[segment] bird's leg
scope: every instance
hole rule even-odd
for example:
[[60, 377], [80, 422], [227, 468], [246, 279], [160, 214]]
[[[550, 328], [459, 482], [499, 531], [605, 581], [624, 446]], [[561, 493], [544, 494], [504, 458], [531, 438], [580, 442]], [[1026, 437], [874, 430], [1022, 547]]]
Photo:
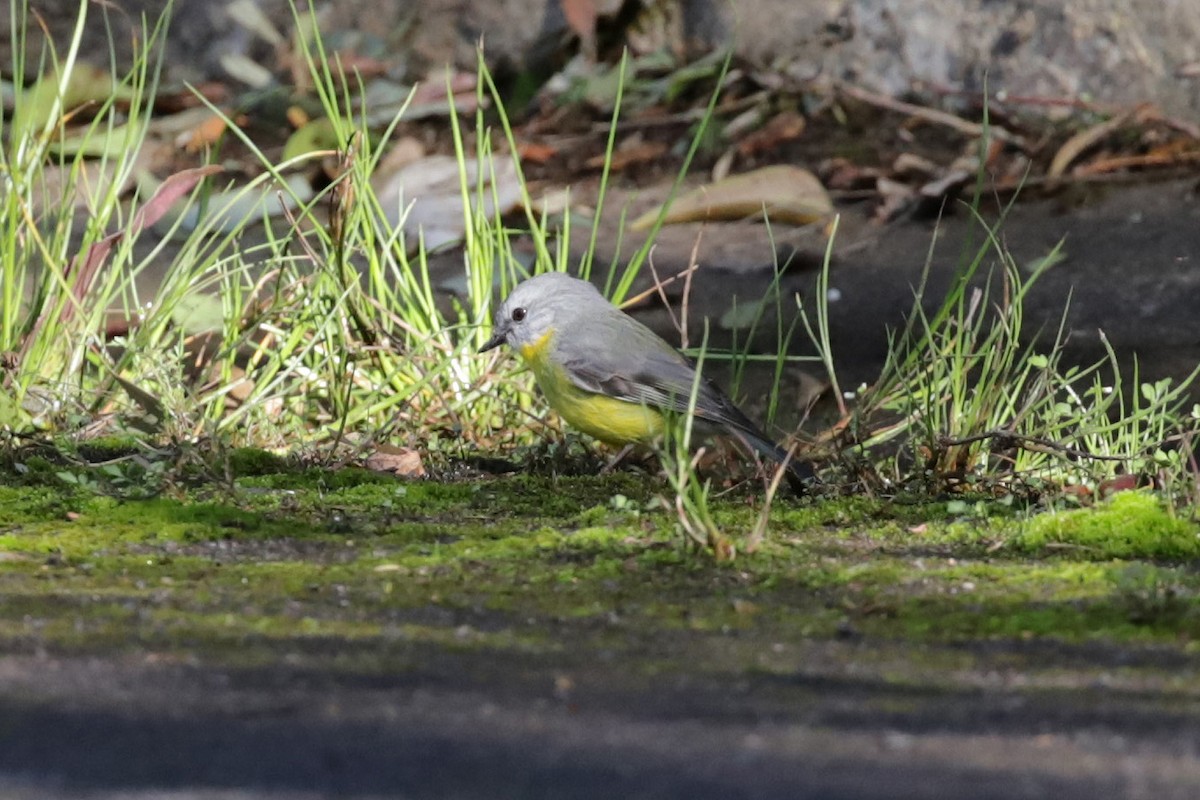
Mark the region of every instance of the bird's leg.
[[605, 475], [611, 472], [632, 452], [636, 445], [635, 443], [629, 443], [622, 448], [614, 457], [609, 460], [605, 466], [601, 469], [599, 474]]

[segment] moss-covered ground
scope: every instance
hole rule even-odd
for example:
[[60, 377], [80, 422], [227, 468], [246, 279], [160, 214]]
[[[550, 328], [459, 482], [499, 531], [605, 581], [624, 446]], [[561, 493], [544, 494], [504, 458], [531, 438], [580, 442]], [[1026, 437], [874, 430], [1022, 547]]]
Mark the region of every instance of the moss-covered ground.
[[[274, 471], [274, 461], [250, 462], [260, 474], [238, 477], [219, 488], [177, 489], [153, 499], [119, 500], [59, 482], [51, 471], [0, 486], [0, 649], [75, 654], [143, 652], [228, 665], [267, 664], [279, 658], [329, 657], [364, 671], [403, 669], [423, 647], [583, 664], [618, 660], [629, 677], [654, 675], [676, 667], [722, 675], [795, 671], [796, 648], [827, 642], [864, 642], [888, 652], [889, 674], [900, 679], [961, 667], [1003, 642], [1029, 653], [1032, 641], [1063, 649], [1098, 644], [1113, 651], [1194, 654], [1200, 645], [1200, 526], [1167, 513], [1150, 494], [1125, 493], [1096, 508], [1035, 514], [986, 503], [903, 502], [859, 498], [780, 500], [771, 511], [771, 527], [760, 551], [724, 563], [688, 548], [655, 497], [665, 489], [642, 475], [560, 478], [519, 476], [463, 483], [404, 482], [362, 471]], [[758, 509], [754, 495], [736, 493], [715, 503], [716, 519], [735, 541], [752, 528]]]
[[[762, 548], [725, 562], [688, 548], [658, 497], [666, 488], [642, 473], [586, 477], [513, 476], [460, 482], [403, 481], [358, 470], [295, 470], [274, 459], [241, 452], [206, 480], [187, 481], [140, 467], [76, 472], [28, 457], [0, 487], [0, 794], [25, 786], [27, 797], [58, 797], [46, 787], [123, 787], [135, 790], [259, 787], [272, 799], [323, 787], [334, 796], [595, 797], [1130, 797], [1191, 798], [1200, 786], [1194, 754], [1200, 744], [1200, 526], [1167, 512], [1151, 494], [1123, 493], [1094, 508], [1037, 513], [987, 501], [824, 498], [778, 499]], [[733, 542], [743, 544], [760, 510], [757, 496], [745, 488], [715, 500], [713, 516]]]

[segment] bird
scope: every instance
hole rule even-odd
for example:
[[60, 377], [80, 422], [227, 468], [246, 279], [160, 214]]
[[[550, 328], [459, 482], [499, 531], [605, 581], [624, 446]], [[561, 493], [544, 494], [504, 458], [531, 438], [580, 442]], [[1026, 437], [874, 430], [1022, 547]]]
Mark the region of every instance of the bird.
[[505, 344], [521, 355], [550, 406], [571, 426], [612, 446], [651, 442], [665, 431], [667, 414], [687, 414], [695, 390], [694, 417], [724, 433], [731, 434], [767, 458], [788, 466], [790, 484], [801, 493], [815, 477], [811, 463], [788, 458], [790, 454], [763, 432], [708, 378], [697, 380], [695, 364], [656, 333], [611, 303], [592, 283], [559, 271], [540, 273], [517, 284], [494, 312], [491, 336], [477, 352], [483, 353]]

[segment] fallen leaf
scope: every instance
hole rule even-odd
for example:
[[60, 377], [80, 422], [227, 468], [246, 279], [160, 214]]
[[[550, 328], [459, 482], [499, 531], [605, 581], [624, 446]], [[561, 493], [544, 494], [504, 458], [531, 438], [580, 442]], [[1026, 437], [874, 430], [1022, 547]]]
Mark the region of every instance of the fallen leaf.
[[784, 142], [798, 138], [805, 131], [806, 123], [804, 117], [794, 111], [784, 111], [771, 118], [763, 127], [745, 136], [737, 145], [737, 152], [744, 157], [754, 156], [759, 153], [779, 147]]
[[[186, 335], [183, 342], [184, 376], [198, 398], [221, 397], [227, 410], [237, 408], [248, 399], [253, 392], [255, 384], [244, 368], [236, 366], [225, 369], [218, 361], [226, 342], [223, 329], [210, 327]], [[257, 348], [261, 352], [269, 351], [275, 341], [274, 334], [266, 333], [260, 337], [256, 334], [255, 341], [239, 348], [242, 354], [249, 355], [249, 347]], [[268, 398], [260, 407], [270, 419], [278, 416], [277, 398]], [[258, 359], [251, 357], [249, 362], [256, 363]]]
[[[132, 176], [115, 160], [102, 161], [86, 161], [75, 163], [69, 161], [64, 165], [49, 163], [42, 168], [40, 191], [33, 193], [31, 200], [35, 217], [46, 211], [48, 202], [56, 211], [63, 210], [65, 200], [75, 211], [86, 211], [96, 208], [104, 197], [110, 193], [121, 194], [132, 184]], [[112, 185], [117, 180], [122, 181], [117, 188]]]
[[713, 183], [727, 178], [732, 170], [734, 161], [737, 154], [735, 149], [727, 149], [716, 161], [711, 171], [710, 179]]
[[[220, 106], [228, 103], [231, 93], [229, 85], [223, 81], [208, 81], [195, 84], [189, 84], [187, 88], [174, 91], [165, 90], [155, 96], [154, 109], [161, 114], [170, 115], [189, 109], [204, 108], [209, 104]], [[157, 118], [151, 121], [151, 126], [156, 122]]]
[[530, 209], [539, 216], [563, 214], [572, 210], [570, 188], [559, 188], [555, 189], [546, 189], [541, 195], [530, 198]]
[[474, 94], [478, 83], [478, 78], [475, 72], [452, 72], [447, 79], [431, 80], [418, 85], [414, 92], [413, 103], [425, 103], [440, 98], [445, 98], [447, 89], [456, 97], [461, 94]]
[[401, 169], [426, 157], [426, 150], [423, 144], [416, 138], [412, 136], [404, 136], [397, 140], [380, 161], [373, 176], [372, 180], [376, 180], [393, 175]]
[[155, 225], [175, 202], [190, 193], [203, 178], [222, 172], [224, 168], [219, 165], [207, 165], [180, 171], [171, 175], [159, 185], [150, 200], [140, 207], [134, 217], [130, 230], [135, 233], [143, 228]]
[[[667, 152], [668, 148], [664, 142], [650, 142], [640, 141], [635, 144], [621, 147], [613, 151], [609, 165], [612, 171], [622, 171], [636, 165], [657, 160]], [[604, 167], [607, 158], [603, 153], [587, 159], [585, 164], [588, 168], [599, 169]]]
[[[251, 396], [256, 386], [256, 382], [240, 367], [234, 366], [228, 370], [228, 377], [217, 374], [217, 380], [225, 393], [226, 405], [232, 407], [236, 407], [245, 403]], [[220, 370], [214, 369], [214, 373], [220, 373]]]
[[558, 154], [558, 149], [554, 146], [540, 143], [528, 142], [522, 142], [518, 144], [518, 151], [521, 161], [525, 163], [545, 164]]
[[116, 160], [122, 157], [143, 140], [145, 126], [140, 124], [129, 124], [93, 129], [80, 129], [70, 134], [58, 137], [47, 143], [48, 152], [58, 155], [72, 156], [77, 155], [92, 159]]
[[286, 118], [289, 124], [294, 128], [300, 128], [312, 121], [312, 118], [308, 111], [301, 106], [293, 104], [287, 108], [286, 114]]
[[198, 153], [216, 144], [228, 129], [228, 123], [225, 116], [212, 112], [207, 109], [201, 109], [207, 112], [201, 120], [193, 127], [180, 134], [175, 140], [175, 144], [186, 152], [193, 154]]
[[412, 478], [426, 477], [426, 472], [419, 452], [410, 448], [381, 445], [376, 451], [365, 459], [365, 467], [371, 470], [390, 473], [399, 477]]
[[[822, 220], [832, 214], [833, 206], [828, 194], [817, 178], [808, 170], [788, 165], [775, 165], [734, 176], [699, 188], [685, 194], [671, 203], [664, 218], [664, 224], [716, 220], [736, 220], [766, 215], [773, 223], [808, 224]], [[661, 207], [645, 213], [632, 224], [632, 230], [645, 230], [653, 225], [661, 212]]]
[[1131, 109], [1108, 120], [1071, 136], [1057, 151], [1047, 171], [1047, 178], [1060, 178], [1072, 164], [1086, 151], [1126, 124], [1138, 113], [1138, 109]]
[[615, 107], [616, 99], [622, 88], [624, 79], [618, 66], [607, 69], [600, 69], [584, 77], [582, 81], [582, 100], [594, 109], [603, 113], [611, 111]]
[[1071, 484], [1062, 487], [1061, 492], [1064, 495], [1071, 496], [1080, 502], [1081, 505], [1090, 505], [1093, 499], [1093, 493], [1092, 489], [1086, 486], [1077, 484]]

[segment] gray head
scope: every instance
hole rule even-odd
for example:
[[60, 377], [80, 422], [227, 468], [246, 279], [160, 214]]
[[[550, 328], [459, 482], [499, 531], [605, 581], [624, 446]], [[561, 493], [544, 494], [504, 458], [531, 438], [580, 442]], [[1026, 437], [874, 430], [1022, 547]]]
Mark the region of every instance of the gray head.
[[536, 342], [571, 316], [587, 310], [612, 309], [611, 305], [591, 283], [559, 272], [549, 272], [534, 276], [516, 286], [495, 312], [493, 323], [493, 335], [478, 352], [484, 352], [505, 343], [517, 349]]

